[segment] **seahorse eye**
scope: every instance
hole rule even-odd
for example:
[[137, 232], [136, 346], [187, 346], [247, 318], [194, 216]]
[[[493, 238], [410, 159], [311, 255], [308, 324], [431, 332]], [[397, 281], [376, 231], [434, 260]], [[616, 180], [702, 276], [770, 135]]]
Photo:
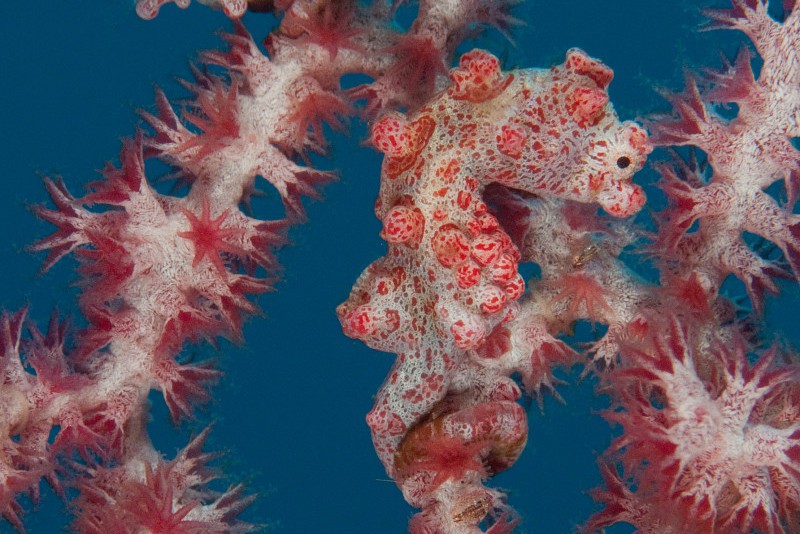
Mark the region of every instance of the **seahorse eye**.
[[618, 158], [616, 163], [617, 165], [620, 169], [624, 169], [628, 167], [631, 163], [631, 161], [627, 156], [623, 156], [619, 158]]

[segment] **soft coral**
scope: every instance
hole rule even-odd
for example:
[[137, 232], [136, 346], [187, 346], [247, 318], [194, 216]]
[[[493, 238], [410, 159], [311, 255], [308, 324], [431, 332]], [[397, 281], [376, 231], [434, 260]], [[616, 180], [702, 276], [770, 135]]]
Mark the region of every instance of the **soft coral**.
[[368, 99], [367, 114], [373, 116], [391, 104], [396, 104], [412, 109], [419, 108], [434, 92], [438, 75], [447, 75], [447, 69], [441, 52], [431, 37], [423, 35], [406, 35], [399, 38], [395, 44], [386, 50], [397, 58], [392, 67], [378, 79], [372, 83], [353, 88], [350, 93], [355, 99]]
[[202, 202], [202, 210], [199, 217], [186, 209], [182, 210], [189, 222], [192, 229], [177, 233], [181, 237], [189, 240], [194, 244], [195, 254], [192, 264], [194, 268], [206, 257], [217, 269], [222, 274], [225, 270], [220, 254], [225, 251], [245, 257], [246, 253], [233, 243], [232, 239], [240, 236], [245, 232], [240, 228], [223, 226], [230, 211], [225, 210], [215, 218], [211, 218], [209, 201], [205, 197]]
[[313, 13], [306, 13], [304, 18], [299, 17], [293, 22], [305, 33], [296, 39], [296, 44], [305, 48], [311, 43], [327, 49], [330, 61], [335, 60], [340, 49], [348, 49], [363, 52], [363, 48], [352, 39], [363, 31], [353, 26], [353, 1], [326, 2], [323, 8]]
[[336, 130], [343, 130], [345, 125], [343, 118], [352, 114], [354, 110], [348, 101], [333, 90], [325, 89], [315, 78], [305, 77], [297, 80], [292, 86], [291, 91], [293, 96], [290, 111], [286, 119], [288, 136], [286, 142], [288, 149], [307, 159], [306, 149], [319, 153], [324, 153], [327, 145], [323, 132], [323, 121]]
[[211, 491], [205, 485], [218, 477], [206, 464], [219, 455], [201, 452], [209, 431], [205, 429], [170, 462], [160, 458], [154, 461], [145, 460], [141, 470], [128, 470], [124, 467], [97, 467], [93, 478], [78, 483], [81, 494], [75, 503], [77, 517], [73, 527], [78, 531], [90, 534], [104, 534], [110, 532], [122, 534], [143, 532], [193, 534], [243, 534], [255, 530], [255, 526], [238, 520], [236, 516], [252, 502], [253, 497], [243, 497], [241, 485], [230, 487], [224, 492]]

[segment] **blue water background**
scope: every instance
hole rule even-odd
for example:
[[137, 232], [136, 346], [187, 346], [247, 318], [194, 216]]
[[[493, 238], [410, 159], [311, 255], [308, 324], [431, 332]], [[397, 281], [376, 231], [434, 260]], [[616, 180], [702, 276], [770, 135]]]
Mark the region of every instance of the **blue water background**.
[[[259, 299], [268, 317], [252, 319], [246, 326], [244, 347], [222, 343], [219, 353], [207, 347], [193, 348], [201, 357], [216, 356], [227, 375], [213, 391], [216, 401], [192, 423], [173, 429], [161, 398], [153, 396], [153, 442], [169, 457], [210, 420], [216, 422], [206, 449], [229, 451], [221, 463], [232, 481], [244, 480], [260, 497], [243, 518], [268, 525], [274, 533], [403, 533], [412, 513], [374, 455], [364, 417], [393, 359], [343, 336], [334, 312], [363, 268], [384, 250], [372, 208], [378, 188], [379, 156], [361, 145], [365, 129], [355, 125], [352, 136], [333, 135], [332, 155], [322, 166], [339, 171], [340, 180], [325, 189], [324, 201], [308, 203], [309, 222], [292, 230], [293, 244], [278, 255], [286, 271], [275, 293]], [[62, 261], [45, 275], [38, 275], [42, 257], [29, 254], [24, 247], [52, 230], [29, 212], [28, 205], [47, 201], [39, 176], [61, 175], [72, 191], [79, 194], [107, 160], [116, 160], [121, 138], [131, 136], [138, 123], [136, 108], [153, 109], [153, 87], [158, 84], [175, 100], [187, 95], [174, 78], [190, 76], [188, 66], [199, 50], [220, 47], [215, 31], [231, 27], [221, 14], [195, 4], [184, 12], [170, 4], [154, 22], [137, 20], [131, 2], [115, 0], [1, 3], [0, 11], [0, 48], [2, 52], [0, 172], [0, 306], [12, 311], [29, 304], [31, 317], [43, 327], [53, 308], [75, 316], [74, 261]], [[562, 61], [566, 50], [577, 45], [613, 68], [616, 75], [609, 92], [622, 118], [631, 119], [667, 107], [654, 88], [681, 88], [684, 69], [719, 64], [719, 50], [731, 57], [744, 38], [734, 32], [697, 33], [703, 2], [647, 0], [566, 0], [547, 2], [525, 2], [513, 12], [527, 24], [513, 31], [515, 46], [495, 32], [476, 42], [501, 57], [507, 67], [549, 66]], [[568, 533], [596, 509], [586, 490], [601, 483], [595, 464], [596, 455], [606, 448], [614, 432], [597, 414], [608, 402], [593, 395], [593, 381], [577, 384], [577, 373], [563, 373], [570, 384], [559, 389], [567, 404], [546, 399], [543, 414], [534, 403], [530, 411], [530, 442], [518, 465], [492, 482], [509, 490], [510, 501], [525, 518], [521, 531], [532, 533]], [[41, 508], [24, 519], [30, 534], [59, 532], [69, 520], [64, 506], [44, 483]], [[792, 287], [785, 298], [771, 300], [765, 318], [776, 330], [791, 330], [799, 309]], [[247, 15], [246, 25], [259, 41], [273, 24], [271, 17]], [[12, 532], [7, 523], [0, 523], [0, 532]]]

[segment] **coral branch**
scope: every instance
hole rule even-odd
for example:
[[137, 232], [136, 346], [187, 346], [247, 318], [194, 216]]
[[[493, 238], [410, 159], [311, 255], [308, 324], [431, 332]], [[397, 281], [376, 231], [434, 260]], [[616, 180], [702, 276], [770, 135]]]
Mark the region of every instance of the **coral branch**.
[[[29, 340], [21, 343], [24, 313], [3, 315], [4, 348], [0, 406], [5, 414], [0, 435], [0, 513], [19, 530], [23, 529], [17, 495], [27, 492], [35, 503], [43, 476], [64, 496], [63, 482], [76, 489], [74, 529], [84, 532], [248, 532], [255, 527], [236, 519], [250, 501], [239, 485], [217, 494], [207, 486], [214, 477], [204, 465], [212, 457], [199, 453], [207, 430], [169, 463], [152, 447], [145, 430], [150, 390], [161, 392], [174, 421], [193, 417], [198, 405], [211, 400], [210, 386], [221, 377], [212, 360], [189, 362], [180, 356], [187, 343], [216, 342], [219, 336], [240, 343], [244, 319], [260, 312], [252, 297], [272, 289], [278, 269], [273, 250], [285, 243], [287, 227], [305, 217], [304, 199], [320, 197], [320, 189], [334, 174], [310, 168], [309, 153], [326, 151], [325, 126], [341, 128], [357, 110], [339, 82], [347, 74], [366, 74], [385, 86], [389, 98], [370, 108], [383, 112], [396, 102], [422, 102], [443, 85], [454, 48], [474, 28], [482, 23], [511, 24], [506, 3], [476, 1], [448, 6], [425, 2], [409, 32], [399, 32], [393, 22], [394, 11], [388, 4], [310, 0], [263, 2], [200, 0], [238, 19], [246, 9], [272, 10], [282, 18], [280, 26], [265, 40], [265, 54], [240, 21], [233, 21], [233, 32], [222, 36], [229, 49], [201, 54], [199, 67], [192, 67], [194, 80], [181, 82], [191, 96], [180, 113], [157, 88], [154, 111], [140, 111], [149, 131], [139, 131], [122, 145], [118, 165], [108, 164], [84, 196], [73, 196], [59, 178], [44, 181], [53, 205], [33, 208], [37, 215], [57, 228], [30, 248], [46, 253], [44, 271], [72, 252], [79, 261], [79, 308], [89, 324], [68, 342], [66, 324], [54, 320], [46, 335], [31, 325]], [[277, 191], [286, 211], [282, 220], [259, 220], [252, 213], [250, 199], [268, 183]], [[160, 192], [146, 175], [146, 161], [155, 157], [173, 168], [169, 176], [178, 180], [172, 195]], [[139, 0], [136, 11], [144, 18], [153, 18], [166, 1]], [[497, 278], [514, 279], [513, 267], [506, 261], [498, 263]], [[422, 77], [405, 79], [421, 55], [425, 58]], [[499, 431], [486, 438], [500, 443], [513, 439]], [[524, 431], [512, 437], [524, 441]], [[398, 212], [396, 227], [404, 224]]]

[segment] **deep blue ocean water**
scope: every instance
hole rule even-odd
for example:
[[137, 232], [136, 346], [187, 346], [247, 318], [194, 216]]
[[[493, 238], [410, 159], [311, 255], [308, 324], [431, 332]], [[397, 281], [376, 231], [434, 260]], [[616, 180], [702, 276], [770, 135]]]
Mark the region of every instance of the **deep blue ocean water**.
[[[243, 480], [260, 497], [243, 518], [268, 525], [274, 533], [402, 533], [412, 512], [374, 455], [364, 417], [393, 359], [343, 336], [334, 312], [363, 268], [383, 252], [372, 207], [378, 188], [379, 156], [361, 145], [365, 128], [356, 126], [352, 136], [334, 135], [332, 155], [321, 166], [339, 171], [340, 180], [324, 189], [324, 201], [308, 203], [309, 222], [292, 230], [293, 245], [278, 253], [286, 272], [276, 292], [259, 300], [268, 317], [252, 319], [245, 328], [246, 343], [241, 348], [223, 343], [218, 352], [205, 346], [193, 350], [217, 358], [227, 375], [213, 391], [216, 400], [195, 422], [174, 430], [162, 400], [155, 395], [151, 430], [155, 444], [169, 457], [210, 420], [216, 422], [206, 449], [229, 451], [221, 463], [232, 481]], [[29, 254], [24, 247], [52, 230], [29, 212], [28, 205], [47, 201], [40, 175], [62, 175], [72, 191], [80, 193], [107, 160], [115, 160], [122, 138], [132, 135], [137, 124], [136, 108], [152, 109], [155, 84], [177, 99], [186, 94], [174, 77], [189, 77], [188, 64], [199, 50], [222, 46], [214, 32], [231, 26], [221, 14], [195, 4], [183, 12], [171, 4], [153, 21], [139, 21], [129, 0], [49, 2], [2, 2], [0, 9], [0, 48], [2, 55], [0, 165], [0, 306], [11, 311], [28, 304], [31, 318], [44, 327], [53, 307], [75, 315], [74, 261], [63, 261], [43, 276], [38, 274], [42, 257]], [[733, 32], [696, 32], [705, 2], [646, 0], [533, 0], [515, 8], [514, 14], [527, 24], [514, 30], [514, 46], [494, 32], [475, 43], [501, 56], [506, 67], [542, 67], [562, 62], [567, 49], [577, 45], [612, 67], [617, 75], [610, 89], [611, 99], [624, 120], [667, 108], [654, 88], [681, 88], [684, 69], [719, 65], [719, 51], [731, 58], [743, 37]], [[543, 414], [534, 403], [530, 411], [531, 433], [528, 448], [515, 467], [492, 482], [509, 491], [510, 501], [525, 518], [522, 533], [569, 533], [596, 509], [586, 490], [601, 483], [594, 461], [615, 433], [597, 414], [607, 403], [592, 394], [593, 381], [578, 383], [576, 374], [560, 373], [571, 384], [560, 389], [565, 406], [546, 398]], [[69, 522], [64, 506], [44, 483], [40, 510], [25, 517], [30, 534], [57, 533]], [[785, 299], [771, 299], [765, 319], [777, 330], [792, 330], [799, 310], [791, 286]], [[244, 21], [258, 41], [266, 35], [274, 20], [249, 14]], [[12, 532], [7, 523], [0, 523], [0, 532]]]

